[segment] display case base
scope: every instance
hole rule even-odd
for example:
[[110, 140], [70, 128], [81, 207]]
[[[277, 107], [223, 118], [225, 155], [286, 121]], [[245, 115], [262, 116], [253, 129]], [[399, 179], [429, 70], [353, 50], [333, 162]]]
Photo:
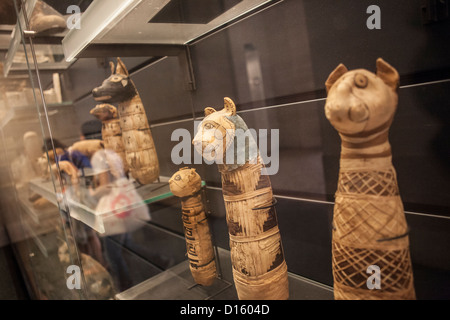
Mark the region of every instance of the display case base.
[[[230, 255], [230, 251], [220, 248], [217, 249], [220, 263], [219, 276], [212, 286], [206, 287], [195, 284], [189, 269], [189, 264], [187, 260], [115, 296], [116, 300], [238, 300], [238, 298], [234, 284], [232, 274]], [[288, 272], [290, 300], [334, 300], [332, 287], [311, 280]]]

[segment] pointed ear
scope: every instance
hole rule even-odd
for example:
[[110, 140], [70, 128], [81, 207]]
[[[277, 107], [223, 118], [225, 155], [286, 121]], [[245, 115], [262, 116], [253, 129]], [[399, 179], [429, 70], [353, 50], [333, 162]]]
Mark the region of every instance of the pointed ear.
[[115, 66], [113, 62], [114, 61], [110, 61], [109, 63], [111, 71], [111, 75], [115, 73]]
[[205, 117], [206, 117], [215, 112], [217, 111], [215, 109], [211, 107], [207, 107], [206, 109], [205, 107], [204, 114], [205, 112]]
[[376, 62], [376, 69], [377, 67], [376, 75], [383, 80], [385, 84], [392, 88], [395, 91], [397, 91], [399, 87], [399, 82], [400, 78], [398, 73], [397, 70], [381, 58], [378, 58]]
[[341, 62], [329, 76], [325, 83], [326, 88], [327, 92], [328, 93], [331, 88], [336, 81], [343, 75], [348, 72], [348, 71], [347, 67], [343, 64]]
[[226, 97], [225, 99], [224, 97], [224, 107], [228, 114], [232, 115], [236, 115], [236, 107], [234, 103], [230, 98]]
[[117, 57], [117, 63], [116, 74], [121, 74], [126, 76], [130, 76], [129, 75], [127, 68], [126, 69], [125, 65], [119, 57]]
[[112, 118], [117, 118], [117, 108], [115, 106], [108, 104], [108, 110], [110, 111]]

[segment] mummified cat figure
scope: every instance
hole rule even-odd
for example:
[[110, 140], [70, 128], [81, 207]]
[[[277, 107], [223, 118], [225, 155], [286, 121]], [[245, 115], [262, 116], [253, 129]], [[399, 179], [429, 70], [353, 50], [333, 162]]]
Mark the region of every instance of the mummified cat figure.
[[138, 92], [133, 82], [130, 78], [127, 70], [120, 58], [117, 58], [117, 66], [114, 73], [114, 64], [112, 64], [112, 75], [104, 81], [100, 87], [94, 88], [92, 92], [95, 100], [104, 103], [118, 103], [118, 111], [125, 150], [126, 162], [130, 170], [131, 175], [141, 184], [146, 184], [151, 183], [159, 178], [159, 163], [152, 135], [144, 107]]
[[388, 134], [397, 107], [398, 99], [399, 74], [395, 69], [380, 58], [377, 62], [377, 74], [361, 69], [350, 71], [342, 64], [333, 71], [326, 82], [328, 96], [325, 108], [326, 117], [338, 132], [342, 140], [339, 179], [335, 200], [333, 226], [332, 255], [335, 299], [415, 299], [412, 268], [409, 250], [408, 229], [400, 196], [396, 176], [396, 172], [392, 164], [392, 157]]
[[196, 150], [207, 160], [216, 162], [222, 177], [222, 187], [225, 204], [230, 244], [234, 280], [239, 299], [244, 300], [283, 300], [289, 297], [287, 269], [284, 256], [270, 180], [264, 173], [265, 168], [255, 142], [242, 118], [237, 115], [235, 105], [231, 99], [224, 98], [225, 107], [221, 112], [209, 107], [205, 109], [205, 117], [199, 126], [199, 130], [193, 141]]
[[204, 204], [204, 200], [202, 196], [201, 179], [194, 169], [182, 168], [173, 175], [169, 181], [171, 191], [176, 196], [181, 198], [182, 206], [182, 218], [185, 234], [187, 250], [187, 255], [190, 262], [190, 267], [191, 273], [196, 283], [204, 286], [208, 286], [212, 285], [216, 277], [216, 270], [215, 255], [213, 249], [212, 239], [206, 214]]
[[115, 106], [108, 104], [98, 104], [89, 112], [102, 122], [102, 139], [104, 144], [104, 148], [111, 150], [117, 153], [121, 157], [124, 168], [123, 169], [126, 174], [129, 170], [126, 160], [125, 149], [122, 136], [122, 132], [118, 116], [117, 109]]

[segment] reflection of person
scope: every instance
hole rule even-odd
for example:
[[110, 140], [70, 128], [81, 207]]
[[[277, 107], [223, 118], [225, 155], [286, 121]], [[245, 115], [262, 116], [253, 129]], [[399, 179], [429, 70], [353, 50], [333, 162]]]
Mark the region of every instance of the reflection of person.
[[111, 220], [119, 217], [119, 221], [114, 221], [114, 231], [109, 229], [109, 233], [118, 233], [133, 230], [138, 226], [136, 219], [148, 220], [149, 216], [148, 209], [137, 192], [133, 184], [125, 175], [121, 157], [115, 152], [111, 150], [106, 149], [98, 151], [92, 156], [92, 163], [95, 189], [91, 189], [91, 195], [99, 200], [96, 207], [96, 211], [98, 215], [106, 213]]
[[[96, 188], [91, 190], [91, 195], [99, 200], [96, 206], [96, 215], [101, 218], [105, 229], [105, 235], [110, 236], [116, 236], [121, 243], [132, 243], [131, 233], [144, 225], [144, 221], [150, 220], [150, 214], [147, 206], [137, 192], [132, 182], [126, 176], [123, 167], [122, 158], [115, 152], [108, 149], [96, 151], [91, 160]], [[122, 254], [122, 249], [118, 248], [115, 244], [106, 238], [104, 242], [107, 258], [113, 274], [118, 283], [118, 287], [122, 290], [128, 289], [131, 284], [130, 279], [129, 268]]]
[[[92, 167], [88, 157], [79, 151], [75, 150], [68, 151], [66, 146], [56, 139], [48, 138], [45, 140], [44, 151], [48, 150], [49, 157], [52, 162], [69, 161], [73, 164], [79, 169], [88, 168]], [[52, 139], [53, 141], [53, 147], [54, 145], [56, 155], [54, 154], [52, 146]]]
[[33, 169], [35, 176], [42, 174], [41, 169], [38, 163], [38, 159], [42, 154], [40, 147], [41, 141], [36, 132], [29, 131], [24, 134], [23, 139], [24, 149], [25, 155], [30, 163], [30, 164]]
[[30, 179], [37, 177], [40, 173], [40, 168], [38, 164], [38, 159], [42, 154], [40, 147], [39, 147], [41, 143], [37, 134], [33, 131], [29, 131], [24, 134], [23, 138], [23, 142], [24, 150], [18, 156], [11, 164], [13, 176], [15, 180], [17, 189], [26, 185]]
[[109, 185], [116, 181], [125, 177], [121, 158], [113, 151], [108, 149], [104, 149], [96, 152], [91, 159], [94, 177], [94, 181], [95, 189], [91, 189], [91, 195], [99, 198], [109, 193], [111, 185]]
[[33, 203], [33, 208], [39, 210], [43, 210], [56, 207], [46, 199], [28, 189], [27, 186], [30, 180], [42, 175], [43, 171], [38, 161], [42, 154], [40, 146], [41, 145], [41, 141], [36, 132], [32, 131], [28, 131], [23, 136], [23, 152], [11, 163], [13, 176], [16, 183], [16, 188], [19, 190], [23, 188], [27, 188], [28, 194], [28, 200]]
[[[88, 156], [79, 151], [68, 148], [57, 139], [53, 139], [53, 144], [52, 146], [52, 138], [46, 138], [43, 150], [48, 150], [49, 159], [53, 162], [59, 164], [59, 168], [70, 176], [72, 184], [71, 188], [65, 190], [66, 195], [76, 200], [80, 197], [79, 190], [79, 183], [77, 169], [84, 173], [84, 169], [88, 168], [92, 168], [91, 163]], [[83, 223], [73, 219], [74, 231], [78, 246], [81, 252], [88, 254], [92, 256], [103, 265], [106, 266], [106, 263], [103, 258], [102, 253], [102, 249], [100, 241], [94, 230], [91, 229]], [[55, 147], [55, 152], [53, 152], [53, 145]]]

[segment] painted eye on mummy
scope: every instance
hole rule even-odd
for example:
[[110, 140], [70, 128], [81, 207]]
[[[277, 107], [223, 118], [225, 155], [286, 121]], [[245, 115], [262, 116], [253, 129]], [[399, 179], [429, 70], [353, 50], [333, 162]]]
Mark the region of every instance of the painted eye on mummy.
[[364, 75], [357, 73], [354, 78], [354, 82], [357, 87], [362, 89], [367, 87], [368, 85], [368, 78]]
[[110, 81], [114, 82], [118, 82], [122, 80], [122, 77], [118, 76], [115, 76], [111, 78]]
[[207, 130], [214, 129], [215, 128], [212, 124], [208, 123], [207, 123], [202, 127]]

